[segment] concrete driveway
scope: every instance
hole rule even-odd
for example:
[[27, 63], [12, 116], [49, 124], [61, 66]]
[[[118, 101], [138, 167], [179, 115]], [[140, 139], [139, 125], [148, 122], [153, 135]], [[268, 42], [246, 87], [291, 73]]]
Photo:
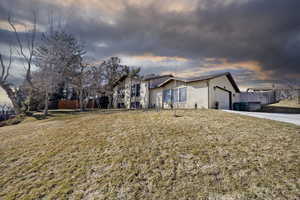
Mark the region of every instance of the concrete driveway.
[[273, 113], [255, 112], [236, 111], [229, 110], [222, 110], [228, 112], [233, 113], [250, 116], [254, 117], [267, 119], [284, 122], [295, 124], [300, 126], [300, 114], [289, 114]]

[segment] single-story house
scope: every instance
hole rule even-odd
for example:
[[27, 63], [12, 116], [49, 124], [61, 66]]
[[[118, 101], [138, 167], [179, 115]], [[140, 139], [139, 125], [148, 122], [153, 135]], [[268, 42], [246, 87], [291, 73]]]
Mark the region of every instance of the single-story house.
[[114, 88], [114, 106], [117, 108], [208, 108], [227, 109], [231, 109], [234, 102], [238, 101], [238, 94], [240, 91], [230, 72], [190, 78], [179, 78], [171, 75], [157, 76], [152, 75], [138, 78], [123, 77]]

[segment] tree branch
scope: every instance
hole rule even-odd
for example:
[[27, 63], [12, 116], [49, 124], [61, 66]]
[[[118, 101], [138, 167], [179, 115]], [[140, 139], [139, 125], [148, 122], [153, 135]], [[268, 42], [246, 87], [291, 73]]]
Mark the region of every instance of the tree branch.
[[1, 53], [0, 56], [1, 68], [2, 70], [0, 82], [3, 82], [4, 75], [5, 71], [5, 67]]
[[8, 22], [13, 30], [15, 34], [18, 44], [20, 48], [20, 53], [24, 58], [28, 63], [28, 59], [26, 55], [23, 50], [23, 47], [22, 42], [19, 35], [17, 30], [11, 19], [11, 16], [8, 17]]
[[9, 63], [6, 70], [6, 74], [4, 78], [4, 81], [6, 81], [10, 73], [10, 71], [12, 60], [12, 49], [10, 46], [10, 54], [9, 59]]

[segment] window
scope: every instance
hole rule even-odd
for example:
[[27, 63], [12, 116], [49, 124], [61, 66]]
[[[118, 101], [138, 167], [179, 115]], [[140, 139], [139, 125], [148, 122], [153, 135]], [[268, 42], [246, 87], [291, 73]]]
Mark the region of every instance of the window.
[[179, 91], [177, 87], [176, 89], [173, 89], [172, 92], [172, 101], [176, 103], [176, 101], [177, 103], [179, 99], [178, 96], [179, 98], [178, 91]]
[[172, 90], [170, 89], [166, 89], [168, 90], [164, 90], [163, 93], [163, 102], [166, 103], [171, 103], [172, 99]]
[[140, 84], [136, 84], [136, 96], [139, 97], [140, 95]]
[[179, 102], [186, 102], [187, 98], [187, 88], [185, 87], [183, 88], [179, 88]]
[[131, 87], [131, 97], [139, 97], [140, 95], [140, 84], [133, 84]]
[[135, 85], [132, 85], [131, 88], [131, 97], [134, 97], [135, 96], [136, 88], [135, 90]]

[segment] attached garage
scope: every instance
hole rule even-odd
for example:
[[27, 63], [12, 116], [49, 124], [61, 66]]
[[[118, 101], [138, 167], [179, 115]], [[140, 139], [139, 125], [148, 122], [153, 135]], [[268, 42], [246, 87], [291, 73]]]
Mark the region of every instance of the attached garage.
[[219, 87], [215, 87], [215, 96], [216, 108], [220, 109], [229, 110], [230, 110], [232, 106], [230, 105], [232, 105], [231, 98], [232, 98], [231, 95], [231, 91], [229, 91]]

